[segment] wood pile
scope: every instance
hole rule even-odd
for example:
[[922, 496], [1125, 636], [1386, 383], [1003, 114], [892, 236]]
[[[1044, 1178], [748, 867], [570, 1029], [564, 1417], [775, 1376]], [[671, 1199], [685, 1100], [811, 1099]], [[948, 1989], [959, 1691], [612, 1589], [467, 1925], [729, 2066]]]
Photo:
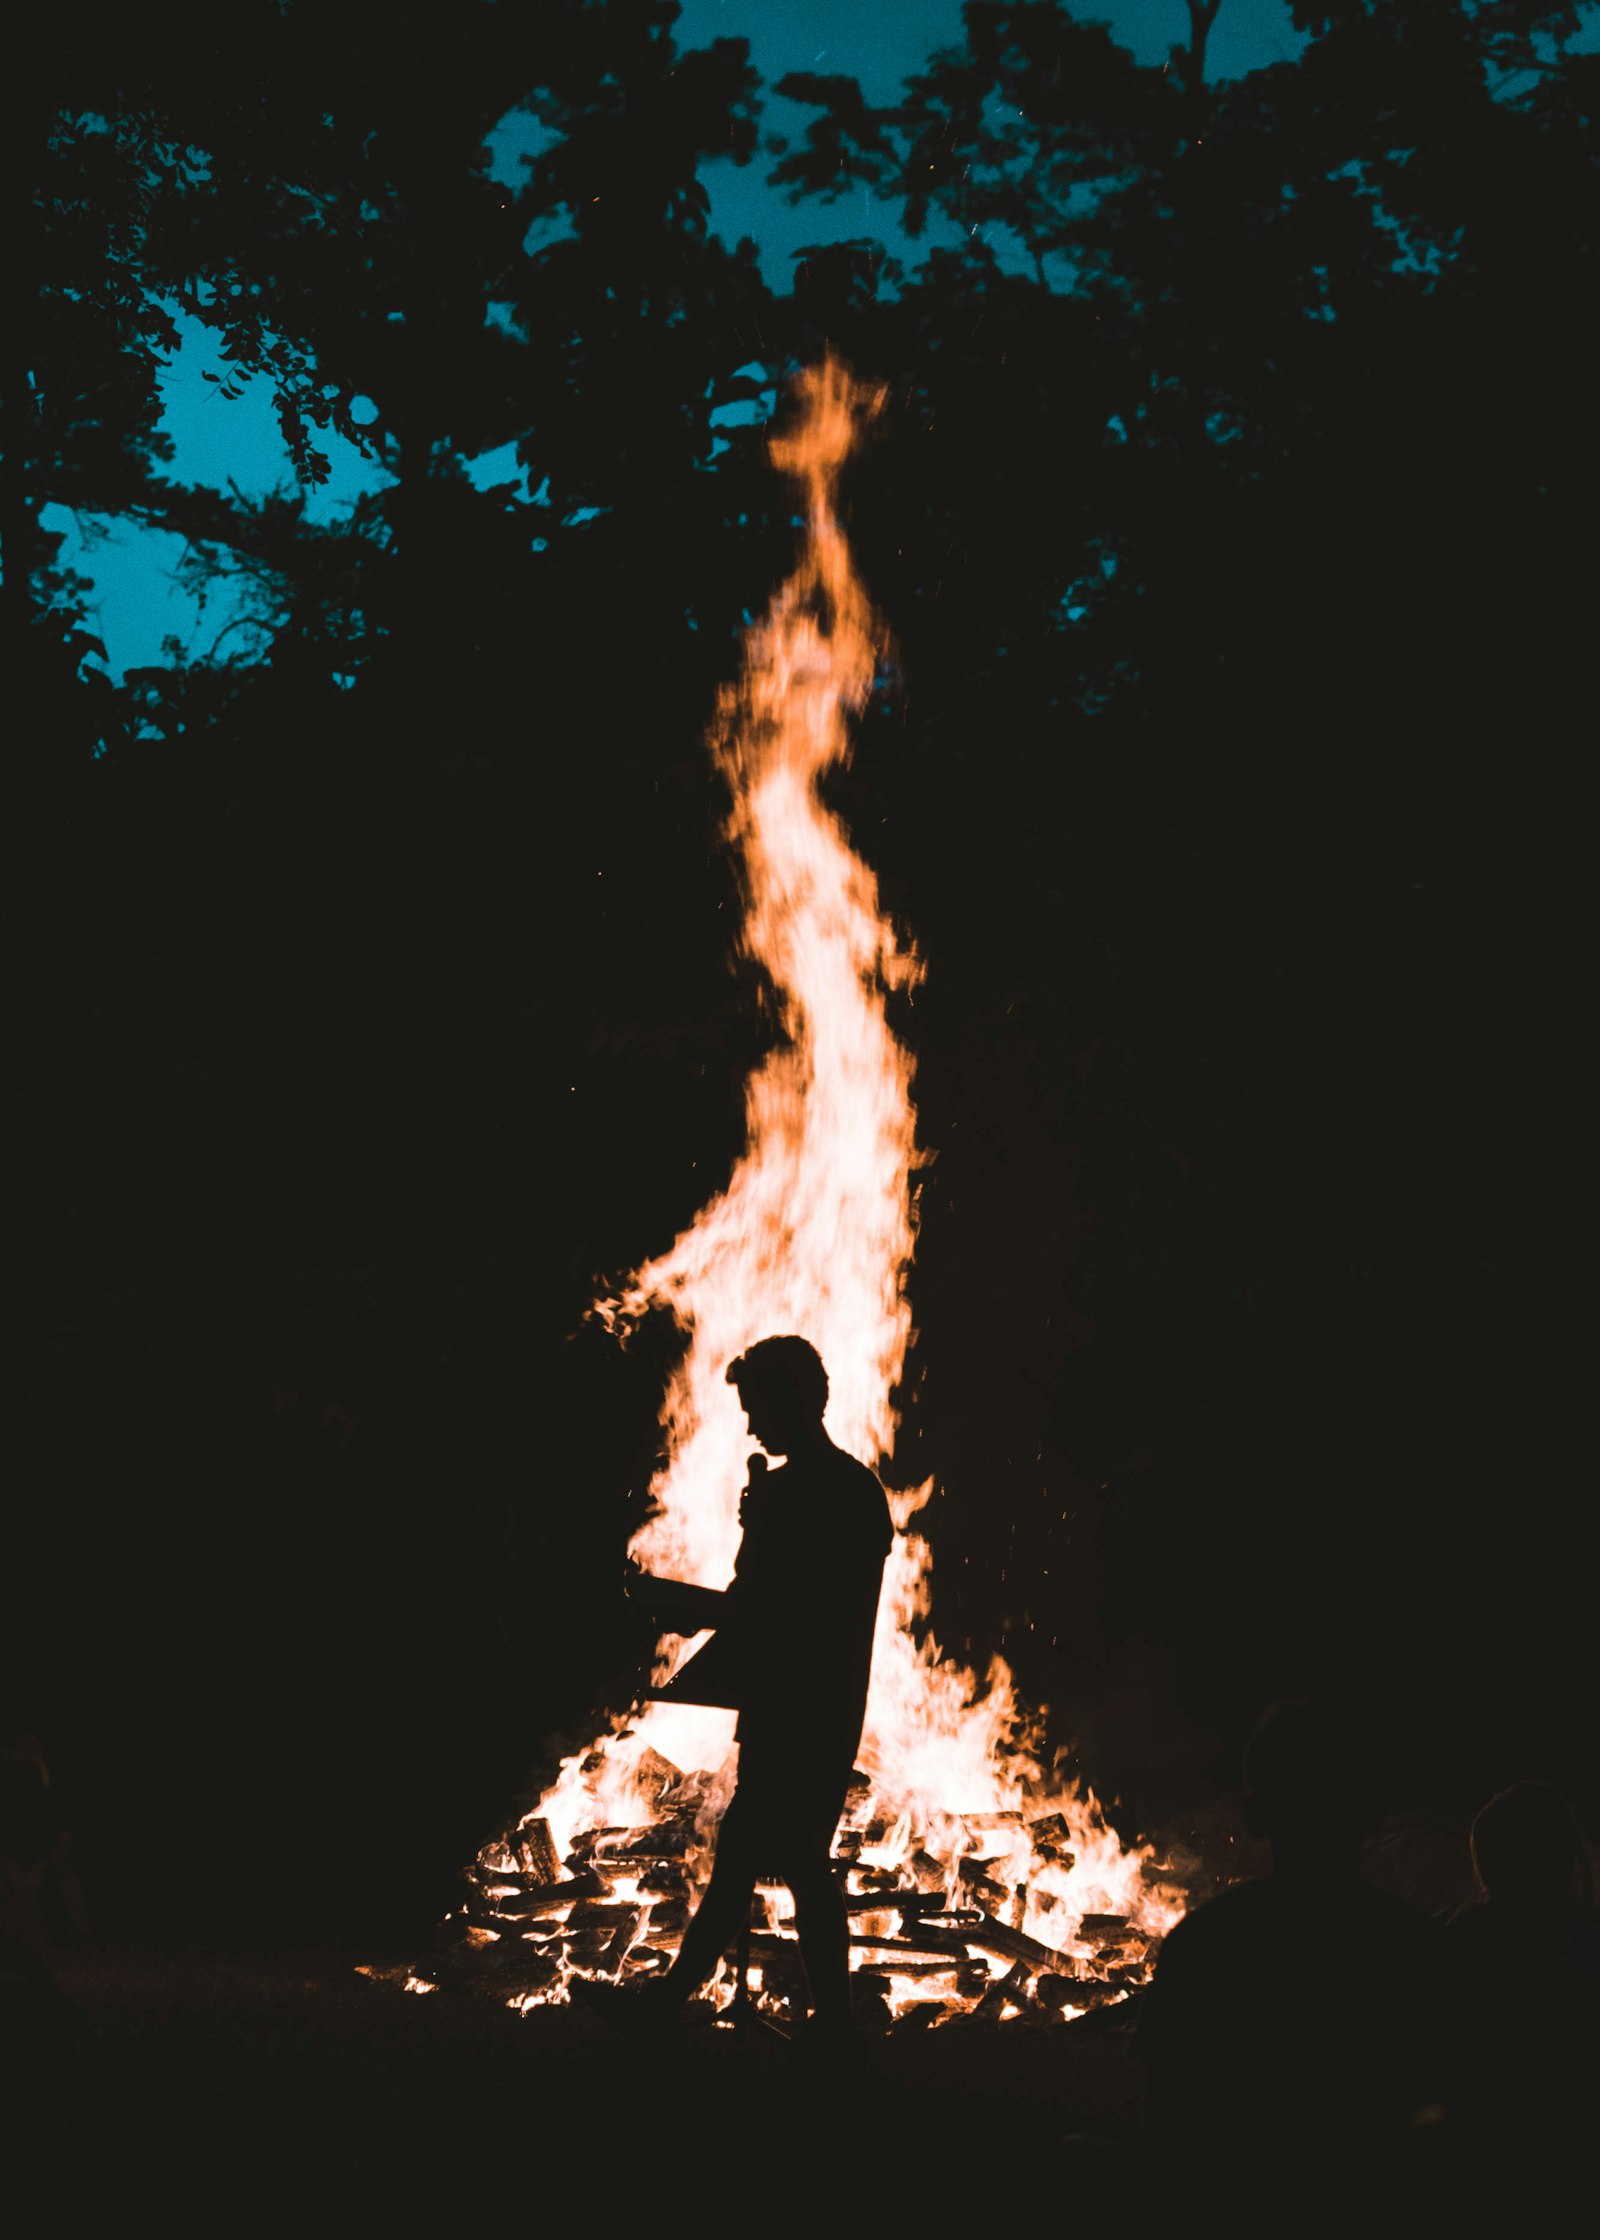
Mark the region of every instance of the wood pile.
[[[1025, 1930], [1029, 1886], [1002, 1881], [1006, 1861], [980, 1856], [984, 1837], [1026, 1829], [1035, 1860], [1072, 1864], [1061, 1814], [1030, 1822], [1011, 1813], [970, 1817], [963, 1825], [979, 1850], [948, 1863], [920, 1850], [895, 1869], [860, 1864], [859, 1854], [886, 1835], [887, 1824], [841, 1831], [834, 1860], [850, 1921], [859, 2010], [888, 2028], [921, 2029], [958, 2020], [1051, 2022], [1121, 1999], [1149, 1977], [1149, 1943], [1122, 1915], [1089, 1914], [1071, 1926], [1070, 1950], [1058, 1950]], [[646, 1824], [585, 1830], [561, 1858], [547, 1822], [535, 1816], [483, 1852], [465, 1876], [461, 1903], [440, 1926], [435, 1952], [412, 1968], [408, 1988], [473, 1988], [520, 2008], [556, 1997], [574, 1974], [620, 1982], [663, 1971], [676, 1951], [694, 1901], [693, 1865], [706, 1840], [707, 1777], [685, 1776], [662, 1759], [645, 1769], [656, 1817]], [[776, 1885], [757, 1894], [749, 1951], [758, 2009], [798, 2021], [805, 2013], [805, 1979], [786, 1892]]]

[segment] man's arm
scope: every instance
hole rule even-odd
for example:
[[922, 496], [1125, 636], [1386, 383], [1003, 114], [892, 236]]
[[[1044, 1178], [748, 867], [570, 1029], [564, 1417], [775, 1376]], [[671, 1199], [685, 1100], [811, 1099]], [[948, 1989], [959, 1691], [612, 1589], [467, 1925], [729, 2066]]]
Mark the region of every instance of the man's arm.
[[693, 1583], [666, 1578], [639, 1571], [631, 1571], [624, 1585], [628, 1601], [668, 1632], [684, 1637], [720, 1625], [725, 1614], [725, 1594]]

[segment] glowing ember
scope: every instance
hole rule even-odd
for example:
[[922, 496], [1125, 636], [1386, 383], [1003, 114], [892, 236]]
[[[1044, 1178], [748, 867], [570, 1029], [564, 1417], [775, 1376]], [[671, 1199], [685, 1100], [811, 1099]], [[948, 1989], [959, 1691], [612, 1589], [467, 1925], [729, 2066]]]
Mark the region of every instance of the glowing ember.
[[[833, 507], [837, 478], [862, 422], [882, 401], [833, 360], [801, 378], [802, 415], [771, 456], [803, 488], [808, 528], [798, 565], [748, 638], [742, 679], [724, 692], [710, 743], [734, 797], [727, 832], [744, 872], [743, 946], [769, 976], [783, 1038], [747, 1084], [747, 1144], [727, 1186], [671, 1248], [594, 1311], [623, 1339], [653, 1309], [670, 1310], [689, 1341], [662, 1405], [668, 1459], [652, 1490], [658, 1510], [629, 1551], [652, 1571], [719, 1587], [730, 1579], [751, 1441], [724, 1369], [738, 1353], [772, 1332], [795, 1331], [815, 1344], [832, 1376], [827, 1428], [837, 1443], [873, 1466], [890, 1454], [896, 1421], [893, 1399], [912, 1332], [906, 1281], [914, 1247], [916, 1151], [909, 1056], [888, 1023], [887, 998], [914, 985], [921, 967], [881, 912], [875, 880], [820, 797], [819, 780], [850, 753], [848, 720], [868, 694], [883, 633], [861, 587]], [[1065, 2017], [1122, 1994], [1182, 1908], [1154, 1876], [1148, 1851], [1126, 1852], [1089, 1795], [1054, 1779], [999, 1657], [981, 1678], [942, 1655], [930, 1632], [930, 1548], [908, 1525], [931, 1488], [892, 1498], [899, 1530], [886, 1572], [858, 1784], [836, 1846], [852, 1910], [856, 1958], [892, 2016], [916, 2006]], [[710, 1829], [731, 1787], [732, 1713], [655, 1703], [563, 1764], [556, 1783], [516, 1829], [482, 1855], [458, 1950], [477, 1964], [500, 1960], [480, 1931], [501, 1931], [542, 1981], [499, 1981], [514, 2008], [560, 1998], [573, 1970], [614, 1976], [665, 1966], [682, 1931]], [[786, 1893], [771, 1892], [751, 1979], [762, 2005], [777, 2007], [797, 1980]]]

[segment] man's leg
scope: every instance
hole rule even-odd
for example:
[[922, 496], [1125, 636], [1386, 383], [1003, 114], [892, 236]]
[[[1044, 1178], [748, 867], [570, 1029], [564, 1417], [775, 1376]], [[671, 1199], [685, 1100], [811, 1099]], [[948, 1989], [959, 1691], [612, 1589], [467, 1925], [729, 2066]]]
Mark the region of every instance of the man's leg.
[[848, 1916], [830, 1861], [827, 1838], [808, 1841], [792, 1859], [788, 1878], [795, 1901], [797, 1934], [810, 1988], [816, 2023], [828, 2028], [847, 2028], [851, 2019]]
[[710, 1979], [748, 1914], [755, 1887], [757, 1863], [750, 1835], [748, 1813], [741, 1812], [737, 1793], [718, 1830], [712, 1873], [699, 1906], [688, 1924], [678, 1953], [661, 1985], [661, 1996], [681, 2002], [690, 1998]]

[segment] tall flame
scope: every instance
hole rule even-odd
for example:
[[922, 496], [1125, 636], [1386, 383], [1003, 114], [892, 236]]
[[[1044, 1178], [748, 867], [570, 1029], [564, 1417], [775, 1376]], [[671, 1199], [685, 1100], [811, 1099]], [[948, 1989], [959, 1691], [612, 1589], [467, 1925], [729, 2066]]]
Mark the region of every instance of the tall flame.
[[[754, 1341], [792, 1331], [814, 1343], [830, 1372], [829, 1433], [869, 1466], [889, 1457], [896, 1423], [894, 1398], [913, 1331], [906, 1283], [914, 1248], [916, 1151], [910, 1056], [888, 1023], [887, 998], [914, 985], [922, 968], [884, 915], [874, 877], [821, 797], [820, 780], [850, 755], [850, 718], [866, 701], [885, 634], [858, 579], [834, 506], [840, 470], [882, 397], [832, 359], [800, 377], [798, 422], [771, 446], [773, 460], [803, 491], [806, 533], [798, 563], [747, 638], [742, 676], [722, 693], [710, 745], [733, 795], [727, 831], [744, 876], [743, 949], [765, 969], [782, 1035], [746, 1087], [747, 1143], [726, 1188], [662, 1256], [647, 1263], [596, 1314], [622, 1336], [653, 1310], [669, 1309], [688, 1339], [662, 1405], [667, 1458], [652, 1487], [653, 1513], [630, 1552], [656, 1571], [719, 1587], [729, 1580], [738, 1542], [737, 1504], [752, 1445], [725, 1368]], [[996, 1657], [983, 1679], [944, 1657], [925, 1626], [931, 1607], [930, 1548], [905, 1526], [931, 1489], [895, 1498], [898, 1532], [885, 1577], [861, 1765], [872, 1785], [855, 1818], [877, 1840], [859, 1857], [892, 1866], [918, 1850], [947, 1862], [953, 1890], [960, 1856], [982, 1849], [999, 1884], [1028, 1886], [1023, 1927], [1059, 1951], [1085, 1914], [1114, 1911], [1159, 1934], [1177, 1909], [1106, 1826], [1094, 1802], [1041, 1767], [1007, 1667]], [[571, 1758], [536, 1810], [563, 1851], [583, 1829], [650, 1820], [650, 1792], [639, 1771], [648, 1751], [687, 1772], [722, 1768], [731, 1748], [732, 1714], [655, 1703], [594, 1749]], [[1038, 1857], [1026, 1823], [1064, 1819], [1072, 1846]], [[979, 1842], [973, 1820], [1001, 1824]]]

